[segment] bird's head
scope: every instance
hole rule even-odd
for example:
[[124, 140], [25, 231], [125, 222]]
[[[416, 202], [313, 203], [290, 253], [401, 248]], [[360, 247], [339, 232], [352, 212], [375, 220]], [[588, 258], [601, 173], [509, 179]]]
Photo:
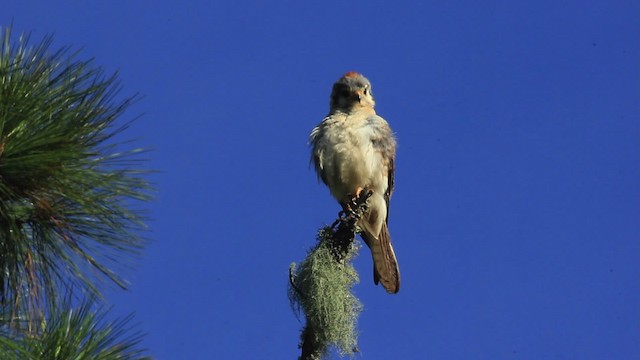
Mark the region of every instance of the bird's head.
[[343, 109], [348, 110], [357, 107], [368, 107], [373, 108], [375, 104], [374, 98], [371, 89], [371, 82], [361, 74], [356, 72], [349, 72], [344, 75], [334, 84], [331, 96], [330, 105], [332, 109]]

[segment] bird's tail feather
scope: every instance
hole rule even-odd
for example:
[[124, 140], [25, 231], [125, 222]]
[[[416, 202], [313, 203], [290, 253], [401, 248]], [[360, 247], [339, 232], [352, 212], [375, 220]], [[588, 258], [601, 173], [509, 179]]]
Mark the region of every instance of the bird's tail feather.
[[[387, 292], [394, 294], [399, 291], [400, 283], [400, 274], [397, 259], [391, 243], [390, 236], [386, 222], [382, 226], [381, 232], [376, 242], [374, 239], [365, 239], [371, 250], [374, 266], [374, 280], [375, 284], [381, 283]], [[371, 235], [367, 234], [367, 238]]]

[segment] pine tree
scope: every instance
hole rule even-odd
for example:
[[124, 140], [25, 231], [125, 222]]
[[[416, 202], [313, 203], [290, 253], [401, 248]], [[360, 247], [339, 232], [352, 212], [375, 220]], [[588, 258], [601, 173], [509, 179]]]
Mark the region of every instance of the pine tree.
[[[145, 244], [139, 233], [144, 228], [143, 213], [136, 208], [139, 200], [148, 200], [151, 188], [140, 166], [140, 149], [127, 150], [127, 145], [114, 138], [128, 126], [115, 122], [135, 100], [135, 96], [120, 100], [117, 74], [108, 76], [91, 61], [78, 60], [78, 53], [68, 48], [52, 50], [52, 36], [31, 47], [28, 35], [22, 35], [13, 43], [11, 28], [2, 30], [0, 56], [0, 338], [0, 358], [69, 359], [121, 359], [138, 358], [140, 351], [133, 349], [139, 340], [136, 334], [130, 339], [118, 340], [127, 322], [104, 323], [104, 312], [98, 309], [103, 301], [101, 289], [104, 283], [114, 283], [123, 288], [128, 286], [118, 271], [130, 265]], [[75, 349], [60, 346], [65, 341], [75, 345]], [[65, 349], [82, 353], [71, 356]]]

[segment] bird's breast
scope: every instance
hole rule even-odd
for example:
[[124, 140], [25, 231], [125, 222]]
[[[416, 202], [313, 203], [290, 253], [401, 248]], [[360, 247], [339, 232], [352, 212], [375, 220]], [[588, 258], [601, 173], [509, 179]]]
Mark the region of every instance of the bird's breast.
[[372, 140], [372, 130], [364, 123], [351, 122], [347, 120], [333, 123], [327, 130], [325, 134], [325, 147], [322, 160], [326, 179], [333, 195], [340, 201], [349, 195], [353, 195], [357, 188], [367, 188], [382, 193], [386, 190], [386, 172], [381, 170], [382, 163], [380, 154], [374, 148]]

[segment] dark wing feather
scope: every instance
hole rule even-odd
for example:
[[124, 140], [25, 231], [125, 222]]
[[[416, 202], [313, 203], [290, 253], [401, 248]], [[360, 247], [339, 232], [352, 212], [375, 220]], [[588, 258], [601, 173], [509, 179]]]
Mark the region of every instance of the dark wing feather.
[[394, 188], [394, 182], [395, 164], [395, 160], [394, 158], [395, 154], [395, 150], [394, 152], [394, 156], [389, 159], [388, 170], [388, 186], [384, 196], [386, 202], [387, 208], [387, 212], [386, 221], [388, 225], [388, 223], [390, 204], [390, 198], [393, 192]]
[[324, 171], [322, 161], [322, 157], [325, 150], [322, 141], [321, 141], [323, 137], [326, 130], [326, 122], [327, 118], [325, 118], [318, 126], [313, 129], [310, 135], [309, 142], [312, 148], [311, 151], [311, 162], [313, 162], [316, 174], [328, 187], [328, 183]]
[[374, 148], [380, 151], [387, 166], [388, 176], [388, 186], [384, 195], [387, 207], [387, 216], [386, 220], [388, 223], [389, 211], [389, 202], [394, 189], [395, 156], [396, 148], [396, 141], [392, 131], [387, 122], [379, 116], [373, 115], [368, 120], [368, 125], [371, 126], [375, 129], [374, 134], [371, 140]]

